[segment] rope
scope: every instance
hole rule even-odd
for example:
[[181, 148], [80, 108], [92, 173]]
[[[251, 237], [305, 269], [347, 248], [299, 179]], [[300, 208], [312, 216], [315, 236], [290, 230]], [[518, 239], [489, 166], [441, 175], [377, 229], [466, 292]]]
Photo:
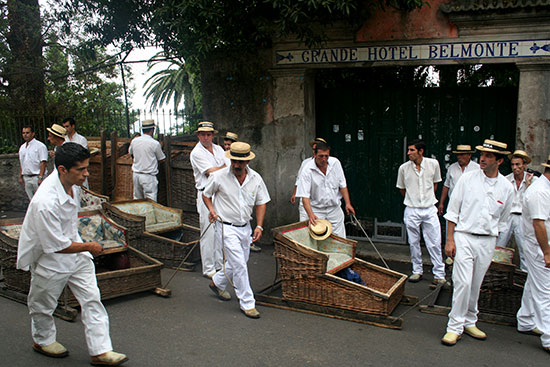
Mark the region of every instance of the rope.
[[214, 222], [211, 222], [200, 236], [198, 241], [195, 242], [195, 243], [187, 254], [181, 261], [180, 263], [172, 275], [162, 288], [166, 288], [171, 281], [175, 276], [183, 264], [187, 259], [193, 251], [196, 246], [200, 241], [204, 235], [206, 233], [213, 223]]
[[351, 217], [359, 227], [374, 249], [382, 261], [384, 265], [387, 269], [391, 270], [390, 268], [370, 238], [354, 214], [350, 214]]
[[424, 297], [418, 301], [398, 316], [396, 316], [396, 320], [392, 321], [392, 323], [393, 323], [402, 317], [413, 309], [419, 306], [421, 302], [428, 298], [437, 292], [439, 292], [441, 288], [446, 284], [444, 283], [439, 283], [436, 288], [430, 292]]

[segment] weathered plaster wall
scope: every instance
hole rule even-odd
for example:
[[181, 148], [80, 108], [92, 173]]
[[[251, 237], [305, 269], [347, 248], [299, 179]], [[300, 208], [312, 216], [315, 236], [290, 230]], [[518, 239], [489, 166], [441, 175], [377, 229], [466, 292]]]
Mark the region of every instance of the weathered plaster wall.
[[533, 158], [532, 167], [542, 171], [544, 167], [540, 166], [540, 163], [546, 162], [550, 153], [550, 87], [550, 65], [546, 64], [518, 64], [520, 71], [520, 83], [518, 97], [518, 102], [516, 146], [519, 149], [524, 149]]
[[252, 55], [224, 56], [213, 57], [202, 63], [203, 113], [205, 119], [214, 122], [221, 134], [228, 130], [238, 133], [241, 141], [249, 142], [257, 157], [249, 165], [261, 174], [268, 188], [272, 201], [268, 205], [265, 227], [270, 228], [278, 225], [287, 224], [298, 219], [297, 206], [292, 206], [289, 202], [298, 169], [303, 158], [311, 153], [307, 142], [313, 137], [313, 99], [311, 85], [312, 79], [305, 75], [303, 70], [279, 71], [270, 70], [272, 53], [268, 50]]
[[449, 21], [448, 17], [440, 11], [440, 5], [449, 0], [430, 0], [429, 5], [425, 5], [421, 8], [408, 12], [403, 12], [389, 6], [384, 9], [378, 9], [365, 23], [357, 33], [356, 38], [357, 42], [417, 39], [444, 38], [453, 38], [458, 37], [457, 27]]
[[29, 202], [23, 186], [19, 184], [18, 180], [19, 170], [19, 165], [18, 154], [1, 154], [0, 159], [0, 211], [25, 211]]

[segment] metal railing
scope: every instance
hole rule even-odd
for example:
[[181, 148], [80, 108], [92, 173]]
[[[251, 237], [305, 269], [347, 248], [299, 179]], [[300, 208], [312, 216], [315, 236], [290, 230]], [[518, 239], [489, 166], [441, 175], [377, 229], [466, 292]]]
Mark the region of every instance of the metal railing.
[[120, 137], [130, 137], [141, 130], [141, 121], [151, 119], [156, 121], [158, 128], [158, 133], [166, 135], [180, 135], [192, 132], [200, 119], [200, 115], [187, 116], [180, 111], [164, 110], [137, 110], [129, 111], [128, 115], [123, 111], [119, 111], [104, 113], [91, 112], [81, 116], [71, 116], [65, 115], [61, 116], [24, 114], [11, 114], [0, 112], [0, 153], [7, 153], [16, 152], [22, 143], [21, 131], [24, 125], [32, 125], [36, 132], [36, 138], [46, 144], [48, 134], [46, 128], [55, 123], [61, 124], [62, 120], [68, 117], [75, 118], [77, 130], [83, 136], [99, 136], [104, 129], [109, 133], [115, 130]]

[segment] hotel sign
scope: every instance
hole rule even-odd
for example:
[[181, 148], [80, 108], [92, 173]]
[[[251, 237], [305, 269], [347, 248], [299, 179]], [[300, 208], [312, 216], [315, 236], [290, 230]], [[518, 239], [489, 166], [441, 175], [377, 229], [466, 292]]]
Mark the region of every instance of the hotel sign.
[[423, 61], [473, 59], [527, 58], [532, 57], [550, 57], [550, 39], [542, 40], [465, 42], [415, 45], [367, 46], [296, 50], [276, 51], [276, 65], [316, 64], [341, 63], [370, 62], [417, 61]]

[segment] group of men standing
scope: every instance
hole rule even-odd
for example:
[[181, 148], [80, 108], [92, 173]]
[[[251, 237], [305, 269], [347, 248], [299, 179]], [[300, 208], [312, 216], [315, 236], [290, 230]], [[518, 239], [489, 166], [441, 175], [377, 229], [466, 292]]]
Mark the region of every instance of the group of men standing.
[[[520, 257], [521, 268], [528, 272], [522, 300], [522, 305], [517, 315], [519, 332], [540, 336], [544, 350], [550, 351], [550, 160], [542, 164], [546, 169], [539, 179], [534, 179], [533, 173], [526, 172], [526, 166], [532, 161], [525, 151], [517, 150], [512, 153], [507, 150], [507, 144], [486, 138], [483, 144], [475, 147], [481, 153], [479, 165], [470, 159], [474, 152], [469, 145], [458, 145], [454, 152], [458, 161], [449, 166], [439, 205], [435, 195], [438, 183], [442, 181], [438, 160], [425, 157], [426, 145], [422, 140], [412, 141], [408, 146], [409, 161], [400, 166], [396, 185], [404, 197], [405, 210], [404, 219], [410, 245], [412, 273], [408, 281], [415, 282], [421, 281], [423, 273], [420, 243], [421, 231], [433, 265], [434, 285], [446, 285], [444, 265], [441, 252], [441, 229], [437, 215], [443, 215], [445, 200], [449, 197], [449, 203], [444, 217], [447, 221], [446, 232], [445, 254], [453, 260], [453, 299], [446, 332], [441, 341], [445, 345], [454, 346], [464, 333], [478, 340], [485, 340], [488, 336], [477, 327], [478, 301], [481, 284], [490, 265], [496, 246], [507, 246], [513, 233]], [[506, 157], [510, 158], [513, 172], [505, 177], [498, 172]]]
[[[437, 287], [446, 283], [445, 270], [441, 250], [441, 229], [438, 216], [443, 214], [445, 201], [449, 196], [449, 203], [444, 217], [447, 222], [445, 254], [454, 260], [452, 280], [454, 288], [452, 306], [446, 333], [441, 341], [444, 345], [454, 346], [463, 333], [480, 340], [486, 339], [486, 334], [477, 328], [477, 302], [482, 281], [489, 266], [497, 243], [505, 246], [513, 233], [521, 258], [521, 267], [528, 272], [521, 308], [517, 315], [519, 332], [540, 335], [543, 349], [550, 351], [550, 157], [540, 178], [536, 180], [525, 168], [532, 161], [524, 151], [509, 152], [505, 143], [489, 139], [475, 149], [481, 152], [480, 165], [470, 159], [474, 152], [469, 145], [458, 145], [455, 151], [458, 161], [449, 166], [439, 205], [435, 193], [442, 180], [438, 160], [425, 157], [426, 144], [418, 139], [408, 145], [408, 161], [400, 166], [396, 185], [405, 199], [404, 221], [410, 244], [412, 271], [409, 281], [416, 282], [423, 278], [420, 238], [422, 232], [433, 265], [434, 283]], [[20, 149], [21, 170], [19, 179], [32, 199], [24, 222], [17, 267], [33, 272], [29, 302], [33, 330], [34, 350], [56, 358], [69, 354], [55, 339], [55, 327], [51, 317], [60, 291], [68, 283], [82, 306], [84, 323], [94, 324], [85, 330], [93, 364], [116, 365], [128, 360], [126, 356], [113, 352], [108, 334], [108, 317], [101, 303], [89, 252], [97, 256], [102, 251], [96, 243], [83, 243], [75, 229], [76, 209], [74, 185], [83, 184], [88, 175], [89, 153], [86, 140], [74, 131], [74, 120], [67, 119], [65, 128], [56, 124], [48, 129], [48, 139], [55, 147], [55, 172], [45, 180], [47, 153], [43, 144], [35, 140], [32, 127], [23, 128], [24, 143]], [[212, 142], [216, 131], [212, 122], [200, 122], [196, 132], [199, 142], [190, 153], [197, 192], [197, 210], [200, 215], [202, 274], [210, 280], [209, 287], [219, 299], [231, 300], [227, 287], [233, 286], [242, 312], [249, 318], [259, 318], [246, 266], [252, 245], [262, 237], [266, 206], [271, 198], [260, 175], [247, 165], [256, 157], [248, 143], [239, 142], [236, 134], [228, 132], [224, 138], [224, 148]], [[330, 155], [330, 147], [324, 139], [316, 138], [310, 143], [314, 156], [304, 160], [298, 173], [291, 202], [301, 199], [300, 219], [315, 227], [321, 218], [331, 223], [334, 234], [345, 238], [344, 213], [340, 205], [343, 198], [347, 214], [355, 215], [341, 162]], [[165, 158], [160, 145], [153, 137], [155, 123], [151, 120], [142, 122], [143, 135], [132, 140], [129, 151], [134, 159], [133, 170], [134, 198], [148, 197], [156, 201], [158, 162]], [[511, 158], [513, 173], [505, 177], [498, 172], [507, 155]], [[250, 224], [254, 207], [257, 225], [252, 229]], [[57, 279], [54, 286], [42, 286], [52, 277]], [[43, 189], [36, 190], [44, 180]]]

